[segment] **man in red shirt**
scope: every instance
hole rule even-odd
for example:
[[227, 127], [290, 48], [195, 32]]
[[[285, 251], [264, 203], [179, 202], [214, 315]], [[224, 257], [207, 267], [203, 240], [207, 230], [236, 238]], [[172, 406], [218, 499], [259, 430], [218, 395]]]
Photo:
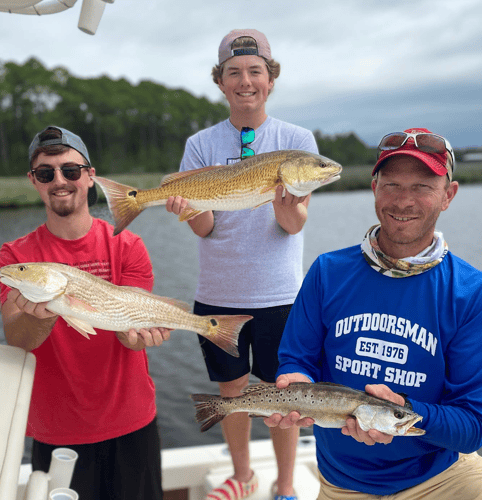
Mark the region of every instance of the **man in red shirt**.
[[[169, 338], [169, 331], [164, 329], [132, 330], [126, 333], [100, 331], [88, 341], [82, 337], [61, 318], [48, 310], [45, 303], [31, 303], [16, 290], [1, 284], [1, 311], [7, 343], [35, 353], [37, 363], [26, 435], [33, 437], [32, 464], [34, 470], [48, 471], [52, 450], [59, 446], [73, 448], [79, 455], [71, 485], [83, 500], [127, 499], [132, 500], [162, 500], [160, 441], [156, 420], [155, 388], [148, 371], [148, 362], [145, 347], [160, 344]], [[28, 176], [45, 205], [47, 220], [34, 231], [14, 241], [3, 244], [0, 250], [0, 266], [24, 262], [55, 262], [67, 264], [91, 273], [115, 284], [138, 287], [151, 291], [153, 284], [152, 264], [141, 238], [126, 230], [114, 238], [112, 225], [89, 214], [89, 200], [95, 202], [94, 169], [91, 165], [87, 149], [79, 136], [59, 127], [49, 127], [36, 135], [29, 149], [30, 170]]]

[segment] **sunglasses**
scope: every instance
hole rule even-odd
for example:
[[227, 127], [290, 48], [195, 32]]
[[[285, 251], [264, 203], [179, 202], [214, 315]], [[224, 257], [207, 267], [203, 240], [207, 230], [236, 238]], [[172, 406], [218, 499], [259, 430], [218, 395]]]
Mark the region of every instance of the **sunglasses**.
[[255, 130], [249, 127], [243, 127], [241, 131], [241, 156], [240, 154], [241, 160], [251, 156], [254, 156], [255, 154], [254, 150], [246, 146], [252, 143], [255, 139]]
[[33, 170], [32, 168], [31, 172], [40, 183], [50, 183], [54, 178], [56, 170], [60, 170], [65, 179], [72, 181], [76, 181], [80, 179], [82, 171], [81, 168], [91, 168], [90, 165], [68, 164], [61, 167], [56, 168], [45, 166], [41, 166]]
[[255, 155], [254, 150], [247, 145], [251, 144], [255, 139], [255, 130], [249, 127], [243, 127], [240, 134], [241, 144], [241, 148], [240, 157], [236, 158], [228, 158], [228, 164], [237, 162], [239, 159], [243, 160], [247, 158]]
[[415, 147], [424, 152], [431, 154], [443, 154], [447, 150], [450, 154], [452, 158], [452, 164], [455, 164], [455, 159], [453, 150], [449, 142], [444, 137], [430, 133], [418, 133], [394, 132], [383, 137], [378, 146], [378, 158], [384, 150], [385, 151], [394, 150], [402, 147], [406, 143], [409, 138], [413, 138]]

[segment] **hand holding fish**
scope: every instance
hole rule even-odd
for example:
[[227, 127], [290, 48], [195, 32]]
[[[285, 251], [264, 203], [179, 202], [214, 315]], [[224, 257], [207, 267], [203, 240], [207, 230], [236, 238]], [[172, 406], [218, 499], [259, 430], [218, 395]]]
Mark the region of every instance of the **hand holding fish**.
[[[212, 211], [206, 211], [193, 216], [188, 222], [188, 223], [195, 234], [200, 237], [205, 237], [212, 232], [214, 225], [214, 217]], [[167, 211], [176, 215], [180, 216], [184, 210], [189, 210], [189, 205], [188, 201], [180, 196], [171, 196], [167, 199], [166, 206]]]
[[50, 311], [47, 308], [48, 301], [46, 302], [40, 302], [38, 303], [32, 302], [22, 295], [19, 290], [15, 289], [11, 289], [7, 296], [7, 299], [13, 302], [19, 310], [27, 314], [34, 316], [39, 319], [45, 319], [59, 316], [57, 314]]
[[138, 331], [134, 329], [130, 329], [127, 333], [123, 334], [127, 340], [129, 346], [136, 346], [140, 341], [141, 345], [140, 349], [145, 347], [160, 346], [164, 341], [169, 340], [172, 329], [164, 328], [155, 328], [147, 329], [143, 328]]
[[[357, 441], [365, 444], [371, 446], [377, 443], [388, 444], [392, 442], [394, 436], [383, 433], [375, 429], [371, 429], [367, 431], [361, 429], [360, 425], [355, 418], [348, 418], [345, 426], [341, 430], [344, 435], [353, 437]], [[404, 398], [398, 394], [393, 392], [389, 387], [383, 384], [372, 384], [365, 386], [365, 391], [370, 394], [376, 397], [391, 401], [402, 406], [404, 405]]]
[[275, 197], [273, 201], [273, 206], [276, 220], [281, 227], [289, 234], [297, 234], [303, 227], [307, 219], [307, 209], [311, 195], [301, 196], [297, 196], [292, 194], [281, 185], [275, 189]]
[[166, 210], [169, 212], [179, 216], [184, 209], [188, 206], [188, 201], [183, 198], [180, 196], [169, 196], [166, 202]]
[[[263, 419], [265, 424], [269, 427], [278, 427], [282, 429], [290, 428], [294, 425], [301, 427], [309, 427], [313, 425], [315, 421], [309, 417], [302, 418], [298, 411], [293, 411], [284, 417], [277, 412], [269, 417]], [[292, 373], [288, 374], [283, 374], [278, 377], [276, 381], [276, 385], [278, 389], [285, 389], [291, 382], [304, 382], [311, 383], [311, 379], [300, 373]]]

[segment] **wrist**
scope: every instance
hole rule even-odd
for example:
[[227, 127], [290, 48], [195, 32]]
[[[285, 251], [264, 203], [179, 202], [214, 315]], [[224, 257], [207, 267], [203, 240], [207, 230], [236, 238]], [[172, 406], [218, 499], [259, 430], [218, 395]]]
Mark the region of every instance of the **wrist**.
[[411, 403], [408, 399], [408, 395], [404, 393], [400, 392], [398, 393], [396, 393], [404, 399], [404, 404], [402, 405], [403, 407], [409, 409], [407, 410], [413, 411], [413, 407]]

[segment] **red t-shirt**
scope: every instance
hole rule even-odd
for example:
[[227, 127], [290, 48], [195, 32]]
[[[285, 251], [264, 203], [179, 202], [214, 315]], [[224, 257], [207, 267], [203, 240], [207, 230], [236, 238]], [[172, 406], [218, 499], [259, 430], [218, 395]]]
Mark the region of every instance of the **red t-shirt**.
[[[134, 351], [123, 346], [112, 332], [97, 330], [98, 334], [87, 340], [59, 317], [50, 335], [38, 348], [32, 351], [37, 361], [27, 429], [27, 435], [43, 443], [61, 445], [94, 443], [121, 436], [140, 429], [152, 421], [156, 415], [155, 392], [154, 384], [148, 372], [148, 359], [145, 350]], [[55, 262], [67, 264], [91, 273], [117, 285], [128, 285], [152, 291], [153, 279], [152, 265], [142, 239], [126, 230], [117, 236], [112, 236], [113, 226], [102, 220], [94, 219], [92, 227], [87, 235], [77, 240], [65, 240], [52, 235], [44, 224], [33, 232], [10, 243], [5, 243], [0, 250], [0, 267], [8, 264], [26, 262]], [[1, 302], [5, 302], [9, 288], [1, 284]]]

